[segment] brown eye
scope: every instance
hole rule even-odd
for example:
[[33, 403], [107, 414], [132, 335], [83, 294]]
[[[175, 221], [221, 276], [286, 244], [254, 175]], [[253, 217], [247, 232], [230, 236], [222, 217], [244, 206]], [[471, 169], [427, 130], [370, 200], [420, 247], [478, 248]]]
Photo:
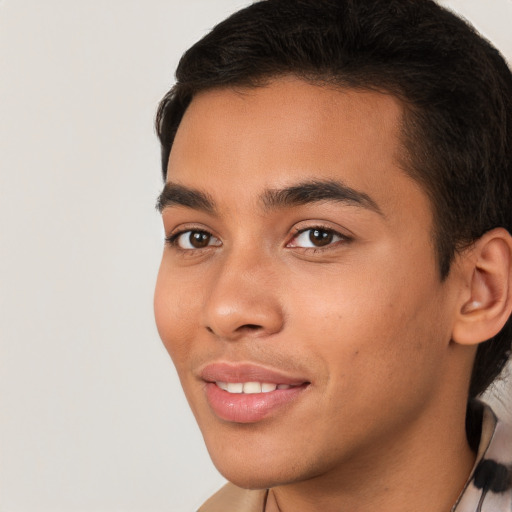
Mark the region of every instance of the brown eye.
[[335, 234], [331, 231], [322, 230], [318, 229], [313, 229], [309, 231], [309, 240], [314, 246], [321, 247], [332, 243]]
[[348, 241], [348, 238], [333, 230], [319, 227], [315, 227], [313, 228], [305, 229], [299, 232], [288, 245], [288, 247], [307, 248], [321, 248], [336, 244], [337, 242]]
[[177, 234], [169, 238], [170, 243], [180, 248], [186, 250], [202, 249], [210, 246], [220, 246], [220, 241], [209, 232], [196, 230], [189, 230]]
[[208, 246], [211, 238], [210, 234], [203, 232], [195, 232], [191, 231], [189, 237], [189, 242], [192, 247], [197, 248], [202, 248]]

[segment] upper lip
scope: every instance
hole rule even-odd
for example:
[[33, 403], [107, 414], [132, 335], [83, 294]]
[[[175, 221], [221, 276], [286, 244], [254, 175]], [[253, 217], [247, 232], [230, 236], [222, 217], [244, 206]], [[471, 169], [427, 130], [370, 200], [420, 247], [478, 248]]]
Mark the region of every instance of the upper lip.
[[209, 364], [202, 368], [199, 374], [202, 379], [207, 382], [260, 382], [267, 383], [284, 384], [292, 386], [298, 386], [308, 382], [305, 378], [289, 375], [278, 370], [250, 363], [238, 363], [217, 362]]

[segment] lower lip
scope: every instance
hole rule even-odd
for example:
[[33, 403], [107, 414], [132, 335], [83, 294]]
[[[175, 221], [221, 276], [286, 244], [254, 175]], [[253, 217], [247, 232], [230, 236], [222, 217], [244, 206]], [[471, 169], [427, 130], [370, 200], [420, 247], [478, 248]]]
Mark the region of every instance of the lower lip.
[[242, 393], [230, 393], [220, 388], [214, 383], [206, 383], [205, 389], [208, 402], [216, 416], [226, 421], [238, 423], [254, 423], [260, 421], [290, 405], [306, 388], [307, 384], [302, 385], [280, 390], [277, 389], [273, 391], [265, 393], [246, 394]]

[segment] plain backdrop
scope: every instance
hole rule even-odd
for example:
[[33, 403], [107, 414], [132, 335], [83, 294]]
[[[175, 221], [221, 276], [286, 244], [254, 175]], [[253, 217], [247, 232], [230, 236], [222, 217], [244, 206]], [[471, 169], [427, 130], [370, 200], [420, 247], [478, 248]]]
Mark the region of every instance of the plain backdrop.
[[[159, 340], [153, 323], [152, 294], [164, 236], [154, 204], [160, 189], [159, 149], [152, 125], [157, 102], [172, 84], [174, 69], [182, 52], [224, 16], [249, 2], [240, 0], [90, 0], [86, 2], [63, 0], [0, 0], [0, 512], [188, 512], [196, 509], [223, 481], [211, 464], [168, 357]], [[454, 0], [448, 3], [463, 13], [512, 60], [512, 0]], [[500, 393], [512, 410], [510, 387]]]

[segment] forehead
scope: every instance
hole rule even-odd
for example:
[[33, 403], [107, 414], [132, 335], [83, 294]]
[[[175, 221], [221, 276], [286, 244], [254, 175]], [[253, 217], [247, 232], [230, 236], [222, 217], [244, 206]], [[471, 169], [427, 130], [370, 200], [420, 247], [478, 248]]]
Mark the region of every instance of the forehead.
[[400, 101], [393, 96], [373, 91], [343, 89], [311, 84], [295, 78], [283, 78], [258, 88], [220, 89], [200, 93], [193, 99], [180, 124], [169, 159], [167, 180], [187, 186], [205, 189], [211, 194], [249, 204], [262, 190], [290, 186], [297, 182], [314, 179], [340, 180], [348, 186], [373, 197], [382, 209], [394, 209], [398, 203], [403, 207], [413, 207], [419, 194], [422, 203], [426, 203], [426, 197], [418, 186], [399, 165], [403, 151], [400, 134], [403, 111]]

